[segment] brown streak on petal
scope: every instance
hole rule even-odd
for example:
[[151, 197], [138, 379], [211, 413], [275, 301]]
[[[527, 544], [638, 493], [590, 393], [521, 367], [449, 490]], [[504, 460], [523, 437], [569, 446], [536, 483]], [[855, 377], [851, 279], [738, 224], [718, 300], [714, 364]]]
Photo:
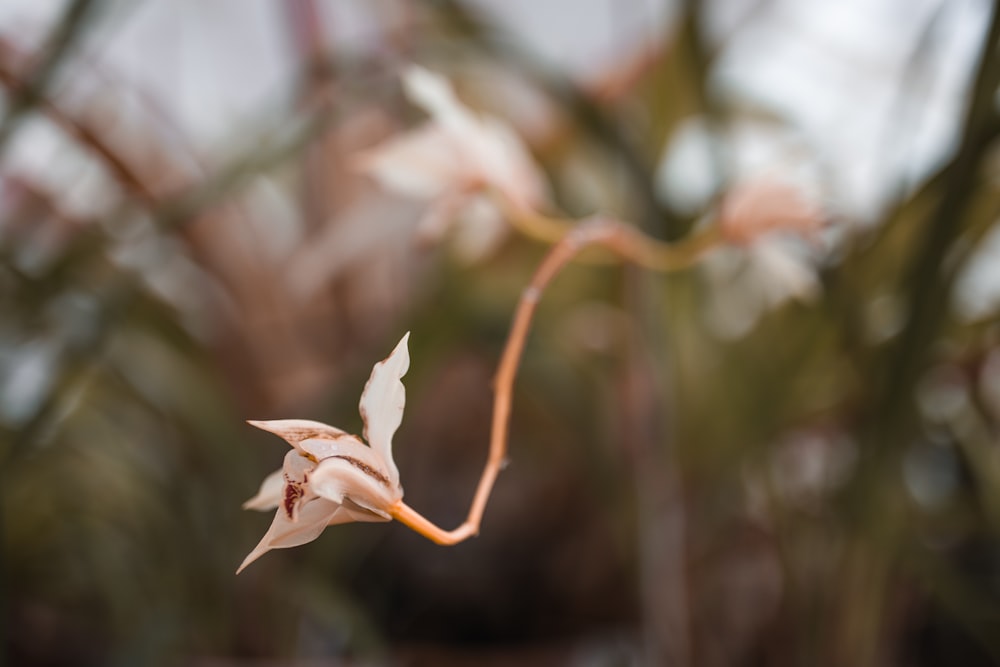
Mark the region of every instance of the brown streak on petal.
[[304, 494], [303, 489], [297, 484], [289, 483], [285, 484], [283, 503], [283, 507], [287, 516], [291, 521], [295, 521], [297, 518], [296, 514], [297, 504]]
[[387, 487], [390, 487], [390, 481], [384, 474], [368, 465], [358, 459], [349, 456], [341, 455], [337, 455], [330, 458], [336, 458], [344, 460]]
[[310, 428], [299, 428], [297, 429], [286, 429], [282, 432], [287, 436], [287, 439], [299, 442], [309, 439], [332, 440], [336, 440], [344, 434], [338, 433], [334, 434]]

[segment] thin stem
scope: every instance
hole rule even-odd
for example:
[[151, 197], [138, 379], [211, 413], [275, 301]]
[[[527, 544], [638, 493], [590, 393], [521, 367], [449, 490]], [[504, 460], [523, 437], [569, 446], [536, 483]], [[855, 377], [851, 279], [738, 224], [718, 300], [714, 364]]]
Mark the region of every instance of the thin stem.
[[[543, 292], [558, 273], [585, 249], [592, 246], [603, 246], [626, 260], [647, 266], [642, 260], [648, 259], [644, 249], [649, 239], [631, 227], [607, 218], [593, 218], [569, 229], [550, 250], [521, 294], [496, 376], [494, 406], [488, 457], [466, 519], [458, 528], [448, 531], [437, 526], [401, 501], [389, 510], [390, 516], [438, 544], [453, 545], [478, 534], [483, 514], [497, 477], [505, 462], [514, 381], [535, 310]], [[716, 242], [717, 236], [706, 234], [703, 240], [682, 246], [696, 257]], [[689, 264], [693, 259], [678, 255], [672, 259], [679, 264], [683, 258]], [[671, 246], [672, 251], [679, 252], [678, 246]]]
[[[706, 252], [715, 247], [722, 241], [722, 233], [717, 225], [710, 225], [701, 231], [697, 231], [676, 242], [670, 243], [655, 239], [645, 234], [635, 226], [620, 224], [613, 243], [615, 247], [607, 246], [619, 256], [641, 267], [658, 272], [669, 272], [688, 268]], [[530, 238], [547, 243], [557, 243], [579, 224], [575, 220], [542, 214], [536, 211], [512, 206], [502, 195], [494, 192], [494, 199], [514, 228]]]

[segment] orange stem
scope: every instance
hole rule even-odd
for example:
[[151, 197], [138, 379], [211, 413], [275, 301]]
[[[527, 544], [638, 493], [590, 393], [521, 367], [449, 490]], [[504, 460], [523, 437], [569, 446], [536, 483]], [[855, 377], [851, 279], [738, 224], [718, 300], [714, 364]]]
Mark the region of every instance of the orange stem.
[[[466, 519], [459, 527], [450, 531], [443, 529], [400, 501], [389, 512], [392, 517], [436, 543], [444, 545], [453, 545], [478, 534], [485, 508], [505, 459], [514, 382], [534, 312], [542, 294], [554, 277], [575, 257], [586, 248], [593, 245], [604, 246], [625, 259], [641, 263], [637, 257], [636, 230], [611, 219], [593, 218], [571, 228], [553, 247], [536, 270], [528, 286], [523, 290], [515, 312], [510, 333], [501, 357], [495, 382], [495, 395], [488, 457]], [[716, 240], [712, 236], [710, 241], [703, 242], [696, 247], [698, 255], [712, 246]]]

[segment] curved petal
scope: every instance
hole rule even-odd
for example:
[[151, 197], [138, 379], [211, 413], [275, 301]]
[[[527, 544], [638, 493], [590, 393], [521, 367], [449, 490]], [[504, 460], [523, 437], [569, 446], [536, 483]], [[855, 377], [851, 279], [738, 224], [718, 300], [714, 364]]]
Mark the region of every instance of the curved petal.
[[356, 436], [346, 433], [334, 439], [310, 439], [300, 442], [300, 448], [303, 453], [314, 458], [317, 463], [328, 457], [342, 455], [354, 456], [363, 458], [366, 462], [380, 469], [384, 467], [379, 456], [367, 445]]
[[418, 66], [410, 66], [403, 74], [402, 79], [407, 97], [430, 114], [434, 122], [448, 138], [440, 144], [452, 146], [463, 158], [457, 167], [465, 172], [459, 181], [489, 183], [498, 189], [518, 208], [536, 208], [547, 198], [544, 178], [517, 133], [507, 124], [495, 118], [475, 113], [458, 99], [450, 82], [445, 77]]
[[469, 177], [459, 149], [444, 130], [436, 124], [429, 124], [382, 143], [360, 156], [359, 167], [370, 174], [385, 188], [414, 198], [430, 199], [440, 196]]
[[827, 217], [819, 204], [808, 197], [804, 189], [789, 183], [762, 178], [735, 184], [724, 196], [718, 211], [718, 224], [727, 238], [734, 243], [748, 244], [773, 231], [785, 231], [797, 233], [805, 238], [815, 238], [826, 224]]
[[316, 496], [310, 492], [306, 483], [308, 474], [316, 467], [316, 462], [298, 450], [293, 448], [286, 455], [282, 469], [284, 481], [280, 502], [280, 511], [284, 512], [288, 519], [294, 522], [298, 520], [299, 509], [305, 503]]
[[460, 134], [467, 131], [468, 125], [476, 123], [472, 113], [459, 101], [449, 80], [443, 76], [417, 65], [411, 65], [401, 74], [404, 92], [410, 101], [423, 109], [438, 123], [450, 130], [458, 129]]
[[405, 389], [400, 380], [405, 374], [409, 366], [408, 341], [409, 331], [402, 338], [388, 358], [376, 364], [361, 396], [359, 409], [365, 425], [364, 436], [373, 449], [382, 457], [390, 482], [394, 485], [398, 485], [398, 471], [392, 458], [391, 445], [393, 436], [401, 422], [405, 403]]
[[242, 504], [243, 509], [250, 510], [265, 511], [276, 508], [280, 504], [282, 497], [285, 484], [284, 472], [282, 468], [265, 477], [257, 494]]
[[525, 209], [538, 208], [548, 197], [544, 178], [527, 148], [514, 130], [507, 124], [495, 118], [487, 117], [481, 121], [482, 129], [479, 140], [473, 147], [477, 154], [476, 159], [480, 163], [484, 179], [502, 192], [515, 207]]
[[237, 571], [237, 574], [258, 558], [271, 549], [297, 546], [315, 540], [341, 508], [338, 504], [322, 498], [316, 498], [303, 504], [298, 513], [297, 520], [290, 520], [283, 508], [278, 510], [270, 527], [262, 539], [244, 560]]
[[469, 194], [460, 188], [446, 193], [434, 200], [428, 207], [418, 223], [417, 228], [417, 237], [419, 242], [424, 243], [436, 242], [443, 238], [450, 228], [454, 226], [460, 213], [470, 200]]
[[347, 455], [325, 458], [309, 476], [309, 487], [311, 492], [325, 499], [341, 504], [349, 500], [381, 517], [389, 519], [388, 511], [402, 496], [402, 489], [395, 484], [380, 470], [371, 466], [364, 460]]
[[489, 131], [478, 115], [459, 100], [450, 81], [443, 76], [419, 66], [409, 66], [402, 76], [404, 91], [411, 102], [425, 110], [431, 117], [432, 121], [448, 135], [449, 143], [466, 156], [469, 163], [466, 167], [475, 171], [477, 175], [488, 179], [489, 175], [486, 171], [486, 165], [482, 163], [483, 144], [490, 141]]
[[319, 439], [323, 438], [330, 439], [344, 435], [345, 431], [321, 422], [301, 419], [286, 419], [282, 420], [259, 421], [247, 420], [249, 424], [258, 428], [272, 433], [284, 439], [293, 447], [297, 447], [300, 442], [306, 439]]
[[390, 521], [391, 517], [376, 514], [354, 503], [346, 498], [344, 504], [340, 506], [328, 522], [329, 526], [353, 522], [383, 522]]
[[821, 286], [815, 270], [807, 261], [794, 253], [793, 248], [783, 244], [781, 239], [762, 238], [751, 245], [748, 254], [754, 270], [759, 274], [759, 288], [768, 307], [776, 308], [791, 297], [805, 303], [816, 299], [820, 294]]

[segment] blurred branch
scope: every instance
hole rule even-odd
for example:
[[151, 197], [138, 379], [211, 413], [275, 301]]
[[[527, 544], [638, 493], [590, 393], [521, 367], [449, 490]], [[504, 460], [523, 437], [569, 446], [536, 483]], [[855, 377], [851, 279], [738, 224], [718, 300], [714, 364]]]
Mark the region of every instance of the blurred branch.
[[8, 111], [0, 127], [0, 155], [1, 157], [24, 115], [37, 103], [62, 60], [71, 50], [83, 33], [83, 27], [100, 4], [99, 0], [73, 0], [66, 9], [63, 15], [42, 51], [42, 61], [33, 67], [30, 79], [13, 94], [7, 106]]
[[[334, 70], [326, 40], [326, 31], [323, 13], [315, 0], [291, 0], [284, 4], [292, 46], [300, 69], [299, 105], [307, 109], [319, 109], [328, 107], [332, 102], [332, 93]], [[331, 168], [328, 160], [326, 147], [321, 142], [304, 150], [300, 173], [301, 187], [302, 216], [308, 230], [316, 230], [327, 222], [329, 216], [328, 185]]]
[[[105, 140], [100, 135], [99, 131], [60, 108], [42, 89], [32, 94], [34, 103], [52, 120], [94, 153], [129, 191], [146, 204], [154, 203], [156, 197], [145, 185], [136, 171], [132, 169], [125, 158]], [[0, 62], [0, 83], [13, 95], [17, 96], [30, 87], [32, 82], [15, 72], [10, 58], [3, 58]], [[0, 53], [11, 53], [11, 48], [0, 40]]]
[[878, 378], [862, 442], [864, 454], [848, 495], [855, 531], [847, 553], [839, 633], [829, 650], [841, 652], [847, 663], [861, 666], [878, 664], [885, 658], [887, 619], [891, 590], [900, 577], [896, 567], [902, 555], [903, 543], [911, 529], [904, 517], [907, 505], [897, 467], [901, 456], [917, 431], [915, 390], [928, 360], [928, 354], [941, 328], [958, 265], [950, 261], [952, 249], [968, 223], [972, 199], [978, 184], [977, 174], [991, 144], [986, 138], [996, 125], [995, 96], [1000, 79], [1000, 60], [996, 57], [1000, 38], [1000, 16], [995, 3], [990, 3], [991, 19], [977, 63], [960, 144], [954, 157], [942, 175], [942, 191], [916, 241], [915, 250], [902, 282], [905, 324], [895, 343], [885, 350], [883, 375]]
[[[61, 380], [31, 417], [16, 429], [0, 431], [0, 440], [6, 443], [7, 451], [2, 452], [0, 468], [6, 465], [15, 457], [23, 454], [58, 414], [62, 398], [73, 391], [86, 377], [90, 368], [99, 362], [119, 320], [127, 315], [132, 305], [145, 293], [141, 275], [120, 271], [105, 289], [91, 335], [68, 346], [63, 350], [58, 367], [63, 369]], [[273, 147], [239, 158], [206, 183], [176, 197], [164, 200], [151, 213], [161, 230], [169, 232], [192, 220], [202, 211], [218, 202], [253, 176], [282, 164], [300, 153], [303, 147], [326, 129], [333, 118], [333, 114], [324, 114], [310, 119], [291, 131], [291, 136]], [[88, 258], [98, 256], [105, 242], [105, 234], [101, 225], [95, 222], [89, 224], [74, 248], [73, 256]]]
[[997, 114], [994, 101], [1000, 80], [1000, 61], [997, 52], [1000, 41], [1000, 14], [995, 3], [991, 3], [991, 19], [979, 58], [960, 145], [944, 183], [945, 191], [930, 218], [905, 283], [909, 288], [906, 300], [906, 324], [890, 357], [887, 377], [881, 398], [881, 406], [876, 411], [891, 443], [900, 436], [895, 432], [906, 421], [907, 407], [912, 404], [912, 390], [924, 366], [927, 351], [941, 325], [941, 316], [948, 304], [948, 297], [959, 267], [945, 265], [949, 252], [963, 230], [972, 197], [978, 184], [977, 173], [991, 143], [991, 133], [997, 126]]

